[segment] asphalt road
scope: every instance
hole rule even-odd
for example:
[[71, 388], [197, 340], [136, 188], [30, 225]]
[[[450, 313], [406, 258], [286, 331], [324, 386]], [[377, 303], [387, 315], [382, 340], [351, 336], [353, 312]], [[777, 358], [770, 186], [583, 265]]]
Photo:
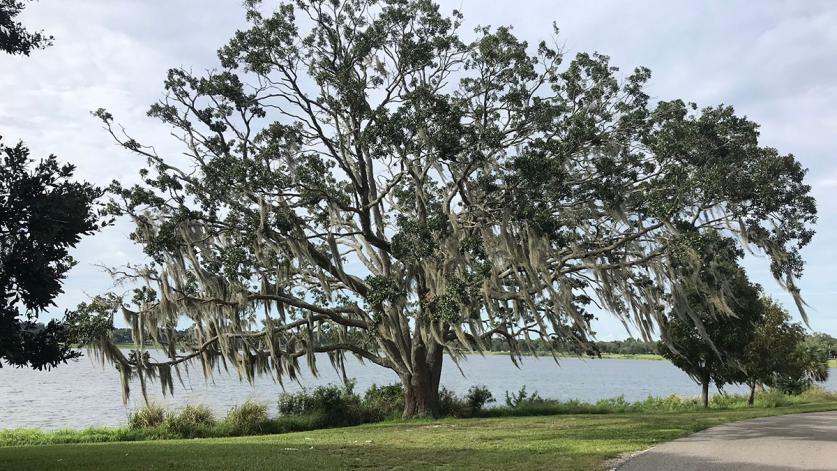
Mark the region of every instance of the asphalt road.
[[714, 427], [685, 438], [659, 445], [630, 459], [619, 467], [617, 471], [640, 471], [671, 470], [684, 471], [699, 470], [703, 471], [722, 470], [751, 471], [810, 470], [837, 470], [837, 412], [824, 412], [789, 415], [756, 419]]

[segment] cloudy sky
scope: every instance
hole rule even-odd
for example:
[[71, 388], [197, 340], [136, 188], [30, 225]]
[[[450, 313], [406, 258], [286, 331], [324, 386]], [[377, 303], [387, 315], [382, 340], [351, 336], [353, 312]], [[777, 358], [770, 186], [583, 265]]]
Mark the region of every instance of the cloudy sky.
[[[597, 51], [608, 55], [626, 73], [639, 64], [654, 71], [649, 90], [654, 99], [682, 98], [703, 105], [728, 104], [762, 125], [762, 143], [795, 155], [810, 171], [808, 179], [817, 197], [820, 217], [814, 241], [804, 254], [809, 264], [801, 285], [810, 309], [811, 328], [837, 335], [837, 263], [837, 162], [837, 27], [837, 1], [727, 1], [703, 2], [670, 1], [442, 0], [444, 10], [461, 9], [466, 17], [466, 32], [476, 25], [513, 25], [518, 34], [533, 43], [549, 37], [553, 20], [561, 30], [559, 40], [568, 54]], [[215, 51], [237, 30], [245, 26], [239, 0], [42, 0], [31, 5], [20, 19], [33, 28], [42, 28], [55, 36], [55, 45], [28, 58], [0, 55], [0, 133], [7, 145], [23, 139], [37, 157], [52, 153], [78, 166], [78, 177], [103, 185], [114, 179], [132, 182], [140, 163], [113, 144], [88, 112], [103, 106], [142, 141], [155, 143], [160, 151], [175, 155], [179, 153], [166, 128], [144, 116], [148, 106], [161, 96], [163, 78], [168, 67], [184, 66], [199, 72], [216, 66]], [[61, 310], [110, 288], [110, 280], [96, 265], [116, 265], [141, 260], [138, 249], [127, 241], [128, 226], [122, 223], [84, 241], [74, 253], [80, 264], [69, 275], [64, 294], [56, 301]], [[790, 308], [790, 300], [769, 276], [766, 260], [751, 256], [747, 263], [751, 277]], [[596, 325], [600, 339], [625, 338], [623, 326], [604, 315]]]

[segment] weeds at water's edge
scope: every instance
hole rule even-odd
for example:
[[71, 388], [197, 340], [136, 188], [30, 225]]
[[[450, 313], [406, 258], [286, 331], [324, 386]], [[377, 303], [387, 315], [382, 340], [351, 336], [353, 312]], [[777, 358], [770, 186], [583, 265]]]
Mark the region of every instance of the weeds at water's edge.
[[[217, 420], [207, 406], [191, 405], [177, 411], [168, 411], [153, 405], [134, 411], [129, 420], [129, 426], [120, 428], [91, 428], [80, 430], [43, 431], [35, 429], [0, 430], [0, 447], [15, 446], [195, 438], [212, 438], [285, 433], [386, 421], [400, 421], [398, 414], [403, 407], [399, 385], [370, 388], [363, 398], [354, 393], [351, 386], [326, 386], [279, 397], [280, 415], [271, 419], [264, 404], [248, 402], [234, 408], [221, 420]], [[441, 397], [443, 415], [462, 418], [475, 417], [502, 417], [574, 414], [613, 414], [683, 412], [704, 410], [698, 400], [674, 395], [662, 398], [650, 397], [643, 401], [630, 402], [621, 397], [603, 400], [592, 403], [573, 400], [565, 401], [541, 398], [537, 393], [528, 393], [525, 388], [513, 394], [506, 393], [505, 405], [485, 408], [494, 399], [485, 387], [472, 387], [462, 399], [445, 390]], [[754, 408], [765, 409], [817, 403], [837, 402], [837, 394], [817, 387], [797, 395], [787, 395], [771, 390], [757, 394]], [[716, 395], [711, 399], [711, 410], [730, 410], [747, 408], [745, 395]]]

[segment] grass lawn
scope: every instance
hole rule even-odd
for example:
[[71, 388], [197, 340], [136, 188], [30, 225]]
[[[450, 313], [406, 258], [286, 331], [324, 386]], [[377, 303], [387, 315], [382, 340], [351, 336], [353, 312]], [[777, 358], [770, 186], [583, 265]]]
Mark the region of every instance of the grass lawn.
[[829, 368], [837, 368], [837, 359], [832, 359], [828, 361], [828, 364]]
[[536, 470], [541, 469], [592, 470], [601, 468], [606, 460], [627, 452], [642, 450], [656, 443], [681, 437], [705, 428], [727, 422], [762, 416], [837, 409], [837, 402], [828, 402], [769, 409], [744, 409], [642, 414], [562, 415], [550, 416], [389, 422], [355, 427], [265, 436], [229, 438], [94, 444], [56, 445], [0, 448], [0, 469], [5, 470], [179, 470], [265, 470], [269, 469], [325, 471], [335, 469], [425, 469], [433, 467], [448, 469], [471, 469]]

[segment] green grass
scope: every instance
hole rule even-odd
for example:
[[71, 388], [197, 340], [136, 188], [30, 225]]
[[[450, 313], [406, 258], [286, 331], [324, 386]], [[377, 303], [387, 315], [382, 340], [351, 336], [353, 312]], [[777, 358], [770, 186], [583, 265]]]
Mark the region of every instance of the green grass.
[[[131, 415], [128, 426], [119, 428], [103, 427], [79, 430], [67, 429], [52, 431], [33, 429], [0, 430], [0, 447], [39, 445], [50, 445], [206, 438], [225, 438], [249, 435], [268, 435], [306, 431], [384, 421], [388, 416], [373, 411], [386, 406], [383, 402], [371, 405], [355, 404], [332, 412], [318, 411], [302, 415], [280, 415], [269, 419], [265, 405], [249, 402], [231, 410], [224, 419], [216, 420], [206, 407], [193, 405], [178, 411], [167, 411], [153, 404], [135, 411]], [[682, 398], [676, 395], [665, 397], [649, 397], [644, 400], [631, 402], [619, 397], [590, 402], [567, 400], [543, 399], [534, 392], [522, 390], [511, 395], [512, 406], [503, 404], [501, 397], [494, 406], [477, 412], [478, 417], [483, 418], [572, 415], [644, 413], [648, 414], [703, 411], [703, 407], [697, 397]], [[813, 404], [837, 403], [837, 393], [818, 388], [813, 388], [798, 395], [788, 395], [774, 389], [756, 393], [755, 409], [766, 409]], [[715, 411], [749, 409], [745, 395], [712, 395], [709, 407]], [[460, 399], [449, 413], [457, 418], [471, 417], [464, 402]], [[401, 410], [404, 405], [396, 405], [396, 410]]]
[[830, 359], [832, 360], [828, 360], [828, 367], [831, 368], [837, 368], [837, 359]]
[[540, 469], [589, 470], [601, 468], [606, 460], [624, 453], [642, 450], [656, 443], [675, 439], [718, 424], [762, 416], [837, 409], [837, 401], [767, 409], [742, 409], [642, 414], [571, 415], [528, 417], [461, 419], [447, 419], [436, 421], [404, 421], [268, 436], [97, 444], [56, 445], [0, 448], [0, 469], [21, 470], [153, 470], [157, 469], [176, 470], [196, 469], [207, 470], [245, 469], [250, 470], [286, 469], [319, 470], [366, 468], [377, 469], [473, 469], [536, 470]]

